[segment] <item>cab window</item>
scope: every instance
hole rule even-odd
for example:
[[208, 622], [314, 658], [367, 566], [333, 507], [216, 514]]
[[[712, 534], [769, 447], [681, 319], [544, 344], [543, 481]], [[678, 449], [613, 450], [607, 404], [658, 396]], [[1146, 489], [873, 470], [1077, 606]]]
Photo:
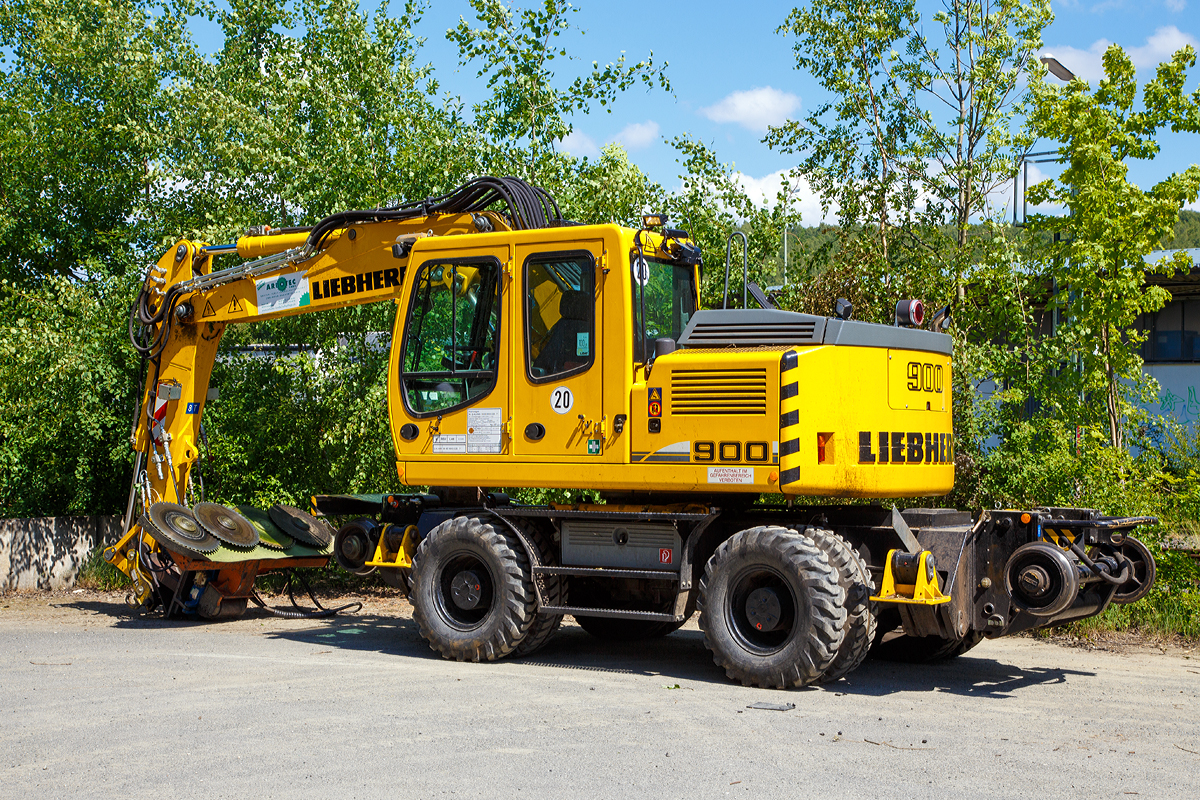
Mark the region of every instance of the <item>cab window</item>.
[[525, 347], [529, 378], [536, 383], [586, 371], [595, 360], [595, 337], [594, 260], [589, 252], [532, 255], [525, 263]]
[[499, 332], [499, 261], [484, 259], [434, 261], [423, 265], [415, 278], [403, 348], [401, 378], [404, 398], [410, 412], [418, 416], [440, 413], [469, 403], [490, 393], [496, 384]]
[[638, 339], [641, 329], [642, 295], [644, 290], [645, 321], [645, 351], [647, 355], [654, 353], [655, 339], [666, 338], [678, 341], [696, 310], [696, 291], [693, 268], [651, 258], [641, 259], [634, 253], [631, 263], [633, 278], [634, 359], [640, 361], [642, 352]]

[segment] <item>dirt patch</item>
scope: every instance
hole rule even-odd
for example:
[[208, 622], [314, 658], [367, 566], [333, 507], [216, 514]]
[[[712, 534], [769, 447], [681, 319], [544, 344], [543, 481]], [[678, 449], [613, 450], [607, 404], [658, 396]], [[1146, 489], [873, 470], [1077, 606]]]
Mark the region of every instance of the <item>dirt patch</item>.
[[1094, 651], [1133, 655], [1150, 654], [1181, 656], [1187, 658], [1196, 656], [1196, 643], [1181, 637], [1171, 637], [1136, 631], [1100, 631], [1083, 636], [1055, 630], [1024, 635], [1037, 640], [1049, 642], [1064, 647]]

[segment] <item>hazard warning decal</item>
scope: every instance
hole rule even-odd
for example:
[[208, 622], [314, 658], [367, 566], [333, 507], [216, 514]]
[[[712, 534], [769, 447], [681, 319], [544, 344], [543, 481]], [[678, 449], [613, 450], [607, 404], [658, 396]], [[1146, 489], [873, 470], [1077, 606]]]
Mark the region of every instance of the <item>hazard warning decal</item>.
[[652, 418], [658, 418], [662, 416], [662, 391], [661, 387], [648, 387], [648, 416]]

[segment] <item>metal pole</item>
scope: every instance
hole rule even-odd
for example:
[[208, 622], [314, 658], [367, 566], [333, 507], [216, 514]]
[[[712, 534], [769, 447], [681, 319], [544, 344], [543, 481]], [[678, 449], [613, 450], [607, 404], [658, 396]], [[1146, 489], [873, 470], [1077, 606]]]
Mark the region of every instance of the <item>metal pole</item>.
[[783, 237], [783, 284], [786, 286], [788, 282], [788, 275], [787, 271], [788, 267], [788, 206], [790, 198], [790, 186], [788, 191], [785, 195], [784, 210]]

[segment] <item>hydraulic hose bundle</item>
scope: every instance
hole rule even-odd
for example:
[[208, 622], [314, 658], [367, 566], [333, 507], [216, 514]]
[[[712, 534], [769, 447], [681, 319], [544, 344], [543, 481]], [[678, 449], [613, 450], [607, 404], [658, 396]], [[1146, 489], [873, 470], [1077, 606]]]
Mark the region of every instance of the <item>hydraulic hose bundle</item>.
[[447, 194], [379, 209], [346, 211], [326, 217], [313, 227], [308, 239], [308, 246], [314, 250], [319, 250], [330, 233], [355, 223], [402, 220], [442, 213], [468, 213], [482, 211], [501, 201], [506, 205], [514, 228], [520, 230], [549, 227], [561, 219], [561, 213], [554, 198], [542, 188], [533, 186], [518, 178], [482, 176]]

